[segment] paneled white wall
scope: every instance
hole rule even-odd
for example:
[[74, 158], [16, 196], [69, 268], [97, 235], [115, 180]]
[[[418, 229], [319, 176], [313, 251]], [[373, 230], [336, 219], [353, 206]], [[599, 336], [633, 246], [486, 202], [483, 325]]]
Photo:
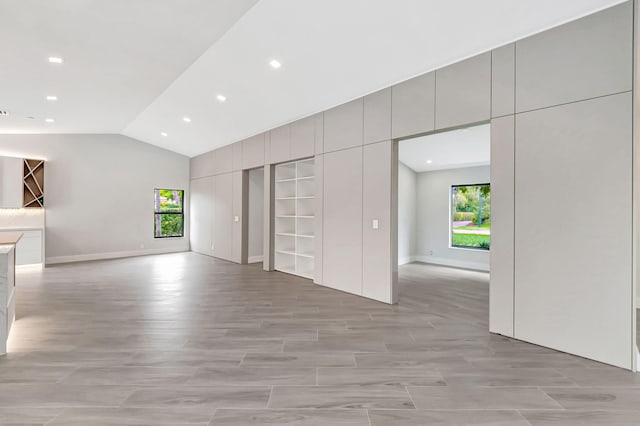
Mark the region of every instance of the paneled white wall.
[[362, 257], [363, 251], [362, 230], [362, 180], [363, 158], [362, 147], [357, 147], [330, 153], [324, 154], [324, 184], [323, 241], [323, 285], [356, 294], [362, 295]]
[[[394, 302], [397, 264], [397, 231], [394, 224], [397, 205], [396, 140], [454, 126], [492, 120], [492, 237], [490, 330], [630, 369], [635, 338], [629, 330], [635, 318], [631, 296], [631, 255], [630, 230], [621, 231], [631, 216], [631, 146], [632, 1], [439, 70], [434, 71], [310, 117], [192, 159], [192, 180], [213, 175], [215, 192], [213, 228], [214, 256], [241, 261], [243, 228], [234, 228], [233, 216], [244, 217], [244, 183], [242, 169], [293, 160], [315, 154], [317, 167], [316, 283], [386, 302]], [[581, 227], [567, 226], [555, 233], [564, 212], [551, 213], [560, 187], [574, 188], [581, 179], [592, 187], [584, 193], [564, 191], [561, 206], [581, 206], [588, 197], [617, 203], [617, 212], [610, 206], [598, 206], [589, 218], [606, 222], [607, 234], [587, 232]], [[588, 262], [577, 262], [577, 253], [567, 249], [575, 244], [595, 250], [584, 255]], [[532, 201], [549, 202], [549, 210], [536, 216]], [[532, 237], [546, 237], [544, 245], [527, 246]], [[272, 230], [266, 213], [265, 241], [270, 241]], [[579, 324], [595, 326], [588, 335], [578, 330]], [[606, 161], [613, 174], [603, 177], [602, 166]], [[584, 130], [592, 127], [599, 140], [584, 134]], [[596, 323], [617, 331], [608, 336]], [[272, 197], [268, 181], [265, 185], [265, 199]], [[379, 219], [380, 228], [372, 230], [372, 220]], [[600, 244], [616, 256], [596, 250]], [[596, 154], [600, 155], [600, 165], [592, 164]], [[269, 244], [265, 244], [265, 256], [269, 259]], [[553, 313], [541, 321], [541, 312]], [[586, 297], [584, 286], [594, 292]], [[583, 216], [574, 222], [585, 225]], [[194, 224], [194, 233], [199, 233], [199, 224]], [[265, 270], [273, 267], [267, 260]]]
[[632, 353], [632, 260], [632, 173], [631, 92], [533, 111], [516, 116], [515, 207], [515, 337], [630, 369]]

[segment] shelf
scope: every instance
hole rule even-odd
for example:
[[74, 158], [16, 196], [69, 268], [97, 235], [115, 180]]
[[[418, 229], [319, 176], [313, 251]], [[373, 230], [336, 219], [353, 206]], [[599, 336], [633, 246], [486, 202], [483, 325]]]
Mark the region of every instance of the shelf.
[[315, 257], [312, 255], [304, 254], [300, 253], [282, 250], [277, 250], [276, 253], [284, 254], [287, 255], [298, 256], [306, 258], [310, 258], [312, 259]]
[[44, 207], [44, 160], [23, 159], [23, 207], [35, 208], [40, 208]]
[[276, 200], [280, 201], [281, 200], [290, 200], [309, 199], [315, 199], [315, 196], [300, 196], [298, 197], [276, 197]]
[[314, 176], [302, 176], [304, 177], [291, 178], [276, 180], [276, 183], [290, 182], [302, 180], [308, 180], [313, 179], [316, 177]]
[[314, 157], [308, 159], [281, 164], [276, 166], [275, 175], [275, 242], [274, 250], [275, 254], [275, 269], [284, 272], [307, 278], [313, 279], [314, 263], [314, 230], [315, 206]]

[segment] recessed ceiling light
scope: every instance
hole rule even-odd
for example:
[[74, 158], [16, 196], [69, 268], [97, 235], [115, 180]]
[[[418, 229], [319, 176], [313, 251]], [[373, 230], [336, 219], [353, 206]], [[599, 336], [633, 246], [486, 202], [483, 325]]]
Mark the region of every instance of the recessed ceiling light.
[[427, 160], [426, 163], [428, 164], [432, 164], [432, 160]]
[[282, 65], [278, 60], [274, 59], [272, 59], [269, 63], [270, 66], [275, 69], [279, 69]]
[[57, 96], [48, 95], [50, 96], [46, 96], [46, 100], [51, 101], [57, 101]]
[[46, 117], [45, 122], [49, 123], [53, 123], [55, 120], [52, 118], [47, 118]]
[[63, 63], [63, 59], [59, 57], [49, 57], [48, 59], [50, 63], [62, 64]]
[[189, 123], [192, 121], [189, 117], [183, 117], [183, 121]]
[[166, 137], [169, 135], [165, 132], [161, 132], [161, 134], [160, 132], [161, 136]]
[[227, 97], [221, 94], [218, 94], [216, 97], [217, 100], [221, 102], [225, 102], [227, 98], [225, 98]]

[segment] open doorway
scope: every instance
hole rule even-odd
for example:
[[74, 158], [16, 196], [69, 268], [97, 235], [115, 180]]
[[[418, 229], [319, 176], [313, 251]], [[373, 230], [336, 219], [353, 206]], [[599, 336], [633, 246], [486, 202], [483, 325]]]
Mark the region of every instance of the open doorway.
[[[489, 279], [491, 234], [490, 138], [490, 124], [475, 126], [406, 139], [399, 142], [398, 153], [398, 255], [401, 299], [409, 293], [412, 299], [423, 297], [438, 298], [444, 310], [454, 306], [466, 308], [470, 320], [480, 323], [488, 323]], [[402, 285], [402, 281], [414, 283], [418, 288]], [[419, 294], [421, 289], [427, 289], [429, 295]]]
[[249, 178], [248, 188], [248, 263], [262, 263], [263, 261], [264, 198], [264, 167], [249, 170], [248, 174]]

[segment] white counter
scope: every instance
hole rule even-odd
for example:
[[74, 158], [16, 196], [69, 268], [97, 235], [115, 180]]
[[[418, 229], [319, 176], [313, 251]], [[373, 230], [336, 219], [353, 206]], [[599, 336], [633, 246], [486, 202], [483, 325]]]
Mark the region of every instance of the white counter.
[[15, 251], [16, 245], [23, 235], [19, 232], [13, 232], [0, 234], [0, 355], [6, 353], [7, 349], [7, 340], [12, 326], [15, 319]]

